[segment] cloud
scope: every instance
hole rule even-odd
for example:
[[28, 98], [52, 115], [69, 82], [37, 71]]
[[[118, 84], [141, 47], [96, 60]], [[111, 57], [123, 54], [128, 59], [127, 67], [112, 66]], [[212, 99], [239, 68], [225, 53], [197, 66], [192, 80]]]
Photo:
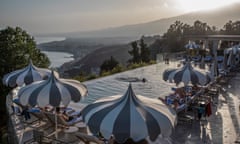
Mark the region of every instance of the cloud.
[[166, 8], [170, 7], [169, 6], [167, 2], [166, 2], [162, 5]]

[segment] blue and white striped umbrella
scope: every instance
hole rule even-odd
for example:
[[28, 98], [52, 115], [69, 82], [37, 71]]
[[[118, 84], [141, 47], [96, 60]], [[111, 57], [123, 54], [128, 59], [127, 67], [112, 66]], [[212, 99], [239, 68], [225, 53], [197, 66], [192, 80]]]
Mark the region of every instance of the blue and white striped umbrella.
[[51, 75], [51, 71], [47, 69], [39, 68], [38, 68], [32, 64], [32, 61], [30, 61], [29, 65], [26, 67], [22, 69], [14, 71], [8, 74], [4, 75], [3, 80], [3, 84], [12, 87], [21, 86], [25, 84], [27, 85], [33, 82], [38, 81], [45, 79], [46, 79]]
[[240, 43], [239, 45], [232, 46], [231, 48], [228, 48], [224, 50], [224, 62], [225, 68], [226, 70], [229, 65], [231, 67], [236, 65], [236, 63], [239, 63], [240, 47]]
[[235, 45], [231, 47], [224, 50], [224, 54], [230, 54], [231, 53], [235, 55], [235, 54], [239, 54], [240, 52], [240, 44], [236, 45]]
[[211, 81], [210, 76], [199, 71], [195, 70], [194, 69], [191, 65], [190, 62], [187, 62], [182, 68], [178, 69], [168, 69], [164, 71], [163, 76], [163, 80], [167, 81], [171, 83], [176, 83], [176, 85], [179, 85], [180, 83], [184, 83], [185, 86], [189, 84], [196, 85], [205, 85]]
[[36, 106], [37, 105], [41, 107], [46, 107], [44, 106], [50, 105], [54, 107], [65, 106], [69, 104], [71, 100], [75, 102], [79, 102], [82, 96], [85, 96], [87, 93], [87, 89], [84, 85], [79, 82], [74, 80], [64, 79], [60, 79], [56, 77], [53, 71], [52, 72], [49, 79], [48, 80], [35, 82], [31, 84], [21, 88], [18, 93], [19, 98], [21, 104], [26, 105]]
[[234, 48], [238, 48], [236, 49], [240, 48], [240, 44], [238, 44], [231, 47]]
[[200, 45], [199, 45], [194, 42], [190, 42], [184, 46], [186, 47], [184, 48], [191, 49], [199, 49], [200, 47]]
[[[74, 80], [64, 79], [60, 79], [56, 77], [54, 71], [52, 71], [50, 76], [48, 80], [42, 81], [38, 81], [26, 86], [21, 88], [18, 93], [18, 96], [22, 105], [31, 105], [32, 107], [37, 105], [41, 107], [44, 107], [50, 105], [56, 108], [62, 106], [66, 107], [69, 105], [70, 101], [79, 102], [82, 96], [88, 95], [87, 94], [87, 89], [84, 85], [79, 82]], [[57, 116], [55, 115], [56, 130], [57, 132]], [[56, 132], [56, 134], [55, 133], [57, 139], [58, 137]]]
[[108, 140], [112, 134], [118, 143], [124, 143], [127, 139], [131, 138], [135, 142], [142, 140], [146, 138], [154, 141], [160, 135], [164, 137], [169, 137], [171, 134], [176, 122], [176, 113], [160, 101], [155, 99], [151, 99], [146, 97], [140, 96], [136, 96], [132, 89], [131, 83], [126, 93], [122, 96], [120, 95], [108, 97], [103, 98], [85, 107], [82, 112], [83, 119], [88, 126], [91, 132], [94, 134], [101, 132], [103, 136]]

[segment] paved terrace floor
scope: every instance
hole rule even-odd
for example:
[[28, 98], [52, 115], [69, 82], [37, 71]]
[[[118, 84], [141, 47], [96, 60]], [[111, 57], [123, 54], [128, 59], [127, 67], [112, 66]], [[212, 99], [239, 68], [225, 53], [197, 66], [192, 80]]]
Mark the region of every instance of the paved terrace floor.
[[[194, 120], [192, 124], [188, 123], [180, 123], [176, 126], [175, 130], [170, 139], [167, 139], [165, 142], [176, 144], [216, 144], [237, 143], [240, 139], [238, 139], [240, 132], [239, 125], [240, 127], [239, 118], [239, 109], [240, 87], [240, 73], [232, 72], [225, 80], [228, 82], [223, 82], [219, 84], [221, 89], [219, 97], [213, 101], [213, 106], [212, 108], [213, 114], [205, 119], [200, 120]], [[8, 99], [7, 103], [9, 107], [10, 117], [12, 121], [14, 129], [12, 133], [16, 135], [18, 139], [19, 143], [24, 143], [29, 140], [34, 136], [32, 135], [33, 129], [43, 130], [45, 135], [53, 138], [55, 137], [54, 128], [48, 123], [41, 122], [32, 124], [24, 123], [22, 116], [18, 116], [12, 113], [12, 111], [10, 107], [11, 103], [11, 95], [8, 95]], [[65, 133], [59, 128], [58, 133], [59, 138], [65, 138]], [[60, 139], [65, 141], [66, 143], [70, 143], [73, 139]], [[79, 139], [75, 139], [74, 143], [83, 143]], [[159, 140], [154, 143], [159, 143]]]
[[217, 99], [214, 99], [212, 106], [212, 110], [213, 114], [209, 117], [203, 118], [199, 121], [194, 119], [193, 124], [187, 123], [182, 124], [178, 124], [171, 138], [173, 144], [184, 144], [182, 143], [188, 144], [227, 144], [240, 143], [239, 138], [240, 131], [239, 114], [239, 109], [240, 87], [240, 73], [230, 73], [230, 74], [226, 79], [219, 84], [220, 89], [220, 93]]

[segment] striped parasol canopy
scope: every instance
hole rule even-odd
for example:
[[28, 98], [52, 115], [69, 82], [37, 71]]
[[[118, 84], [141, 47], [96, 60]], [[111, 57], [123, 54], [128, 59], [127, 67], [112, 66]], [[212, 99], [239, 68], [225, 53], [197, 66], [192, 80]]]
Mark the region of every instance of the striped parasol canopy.
[[224, 66], [226, 70], [228, 66], [235, 66], [237, 62], [238, 64], [239, 62], [240, 48], [240, 44], [236, 45], [235, 45], [230, 48], [228, 48], [224, 50]]
[[61, 79], [55, 76], [55, 74], [53, 70], [52, 72], [49, 79], [48, 80], [35, 82], [31, 84], [21, 88], [18, 93], [19, 98], [21, 104], [26, 105], [36, 106], [37, 105], [41, 107], [46, 107], [44, 106], [50, 105], [54, 107], [65, 106], [69, 104], [71, 100], [75, 102], [79, 102], [82, 96], [88, 95], [87, 94], [87, 89], [84, 85], [77, 81], [68, 79]]
[[224, 50], [224, 54], [230, 54], [231, 53], [235, 55], [235, 54], [239, 54], [240, 52], [240, 47], [234, 46], [235, 47], [228, 48]]
[[5, 75], [4, 74], [3, 80], [3, 84], [12, 87], [21, 86], [25, 84], [27, 85], [33, 82], [42, 80], [46, 79], [51, 75], [51, 71], [47, 69], [39, 68], [33, 65], [32, 61], [30, 61], [29, 65], [26, 67], [22, 69], [14, 71]]
[[168, 69], [164, 71], [163, 76], [163, 80], [167, 81], [171, 83], [176, 83], [176, 85], [179, 85], [180, 83], [184, 83], [185, 86], [189, 84], [196, 85], [205, 85], [211, 81], [209, 80], [211, 80], [209, 75], [196, 70], [191, 66], [190, 62], [187, 62], [182, 68], [176, 69]]
[[158, 136], [169, 137], [176, 123], [176, 115], [175, 111], [168, 107], [160, 101], [155, 99], [151, 99], [143, 96], [137, 95], [137, 97], [133, 91], [130, 83], [126, 93], [122, 96], [120, 95], [108, 97], [103, 98], [85, 107], [82, 111], [83, 120], [88, 126], [90, 130], [94, 135], [100, 131], [104, 138], [109, 139], [113, 135], [115, 139], [118, 143], [124, 143], [126, 140], [131, 138], [133, 141], [137, 142], [146, 138], [152, 141], [156, 140]]
[[200, 47], [200, 45], [199, 45], [194, 42], [189, 41], [189, 43], [185, 45], [185, 48], [190, 49], [199, 49]]
[[236, 45], [235, 45], [231, 47], [224, 50], [224, 54], [230, 54], [231, 53], [235, 55], [240, 53], [240, 44]]
[[232, 47], [232, 48], [236, 48], [236, 49], [240, 48], [240, 44], [238, 44], [233, 46]]
[[[57, 107], [62, 107], [60, 106], [66, 107], [69, 105], [70, 101], [79, 102], [82, 96], [88, 95], [87, 94], [87, 89], [84, 85], [77, 81], [68, 79], [61, 79], [55, 76], [55, 72], [53, 70], [48, 80], [42, 81], [38, 81], [26, 86], [21, 88], [18, 93], [18, 96], [22, 105], [29, 105], [33, 107], [37, 105], [41, 107], [49, 106], [50, 105], [56, 108]], [[55, 113], [55, 124], [56, 122], [55, 128], [57, 132], [57, 117]], [[58, 138], [58, 134], [56, 133], [55, 132], [56, 138]]]

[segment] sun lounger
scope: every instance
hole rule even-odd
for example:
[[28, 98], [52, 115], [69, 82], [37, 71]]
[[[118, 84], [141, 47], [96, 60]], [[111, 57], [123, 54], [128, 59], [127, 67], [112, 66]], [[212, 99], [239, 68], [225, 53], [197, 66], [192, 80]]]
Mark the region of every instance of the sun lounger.
[[29, 112], [31, 116], [32, 115], [37, 118], [37, 119], [39, 123], [42, 121], [46, 121], [44, 122], [48, 121], [47, 117], [46, 116], [43, 112], [35, 112], [30, 110]]
[[[28, 112], [30, 114], [31, 109], [29, 109], [25, 106], [20, 103], [19, 99], [14, 99], [13, 102], [15, 104], [18, 106], [18, 109], [21, 109], [21, 113], [17, 113], [17, 115], [21, 116], [25, 116], [26, 112]], [[24, 120], [26, 121], [21, 121], [28, 124], [30, 124], [34, 123], [38, 121], [38, 117], [35, 116], [35, 118], [32, 118], [29, 114], [29, 120], [28, 118], [29, 121]], [[16, 107], [13, 108], [16, 109]]]
[[178, 113], [182, 111], [186, 110], [187, 106], [186, 104], [183, 104], [181, 105], [176, 108], [176, 112]]
[[178, 123], [183, 123], [192, 124], [194, 119], [194, 117], [184, 113], [180, 113], [182, 114], [178, 114], [178, 118], [176, 119], [178, 119]]
[[68, 116], [77, 117], [81, 116], [81, 112], [79, 111], [75, 111], [73, 112], [68, 114]]
[[[65, 127], [71, 126], [77, 123], [82, 121], [82, 117], [77, 117], [69, 121], [65, 121], [63, 117], [59, 115], [57, 115], [57, 125]], [[54, 124], [55, 124], [55, 114], [49, 112], [45, 112], [45, 114], [50, 121]]]

